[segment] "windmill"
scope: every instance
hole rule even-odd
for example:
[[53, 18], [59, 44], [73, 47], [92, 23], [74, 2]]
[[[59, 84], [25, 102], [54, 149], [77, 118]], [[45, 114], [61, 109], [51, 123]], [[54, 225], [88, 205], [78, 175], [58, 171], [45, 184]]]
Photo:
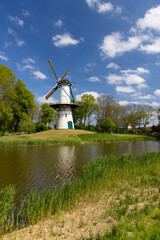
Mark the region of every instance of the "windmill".
[[57, 121], [56, 125], [56, 129], [74, 129], [74, 125], [72, 113], [72, 110], [78, 107], [79, 107], [79, 105], [75, 103], [74, 95], [72, 89], [73, 85], [72, 85], [71, 81], [70, 81], [66, 79], [65, 78], [70, 71], [69, 72], [69, 68], [59, 81], [58, 79], [55, 72], [51, 62], [49, 59], [48, 62], [50, 66], [55, 77], [56, 83], [56, 84], [48, 93], [45, 98], [48, 99], [59, 87], [59, 103], [55, 104], [50, 104], [51, 107], [55, 109], [58, 113]]

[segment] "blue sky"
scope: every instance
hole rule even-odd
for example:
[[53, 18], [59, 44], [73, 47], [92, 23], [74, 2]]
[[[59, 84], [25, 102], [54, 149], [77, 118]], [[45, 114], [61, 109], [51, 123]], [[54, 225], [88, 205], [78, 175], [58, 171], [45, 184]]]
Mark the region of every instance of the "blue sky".
[[[0, 64], [6, 65], [13, 70], [17, 77], [24, 81], [28, 89], [34, 93], [36, 98], [39, 103], [43, 103], [46, 99], [44, 97], [47, 93], [55, 84], [55, 80], [47, 60], [50, 58], [59, 79], [69, 67], [71, 73], [67, 76], [74, 84], [75, 89], [74, 93], [78, 101], [83, 93], [91, 93], [96, 97], [102, 94], [112, 95], [123, 105], [130, 103], [148, 103], [155, 107], [160, 107], [160, 87], [159, 83], [160, 69], [160, 2], [155, 0], [140, 1], [134, 0], [119, 0], [115, 1], [97, 0], [48, 0], [44, 1], [40, 0], [0, 0]], [[54, 102], [58, 100], [58, 91], [47, 101]]]

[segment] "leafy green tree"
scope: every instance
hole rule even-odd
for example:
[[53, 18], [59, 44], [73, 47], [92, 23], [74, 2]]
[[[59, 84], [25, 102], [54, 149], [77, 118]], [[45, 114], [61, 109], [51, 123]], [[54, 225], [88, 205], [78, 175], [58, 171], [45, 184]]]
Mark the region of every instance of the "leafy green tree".
[[73, 119], [76, 127], [84, 127], [85, 129], [87, 119], [88, 121], [88, 125], [90, 125], [90, 120], [91, 116], [93, 116], [98, 110], [98, 104], [96, 102], [95, 97], [90, 94], [83, 94], [81, 98], [81, 101], [76, 101], [77, 104], [79, 104], [79, 107], [73, 111]]
[[[79, 105], [79, 107], [73, 110], [72, 115], [73, 113], [73, 119], [75, 127], [75, 128], [79, 128], [79, 126], [83, 126], [82, 122], [83, 118], [84, 106], [83, 107], [81, 101], [75, 101], [75, 103]], [[80, 128], [83, 129], [83, 128], [84, 127]]]
[[37, 122], [35, 125], [36, 128], [35, 129], [36, 133], [37, 132], [45, 131], [49, 129], [44, 123]]
[[45, 124], [46, 126], [48, 122], [49, 124], [53, 122], [55, 119], [55, 110], [53, 108], [52, 109], [48, 103], [45, 103], [41, 105], [40, 114], [41, 112], [40, 119], [41, 117], [41, 122]]
[[0, 66], [0, 131], [8, 131], [10, 126], [13, 119], [13, 112], [11, 103], [15, 95], [15, 91], [14, 93], [16, 78], [13, 72], [8, 67], [1, 65]]
[[4, 104], [6, 103], [0, 100], [0, 131], [2, 132], [9, 131], [10, 129], [13, 118], [13, 113], [12, 109], [10, 105]]
[[108, 133], [112, 132], [116, 129], [116, 125], [110, 118], [106, 118], [101, 122], [100, 126], [104, 132], [108, 132]]
[[30, 117], [30, 111], [36, 111], [37, 107], [37, 106], [35, 103], [34, 94], [27, 89], [25, 84], [19, 78], [15, 85], [15, 96], [13, 104], [13, 109], [14, 117], [13, 126], [16, 132], [17, 130], [18, 132], [19, 123], [22, 121], [29, 121]]
[[0, 66], [0, 131], [18, 131], [19, 129], [19, 123], [22, 122], [29, 122], [31, 118], [30, 115], [35, 111], [37, 107], [35, 103], [34, 96], [26, 87], [26, 85], [20, 80], [16, 81], [16, 78], [14, 73], [8, 67], [1, 65]]
[[90, 119], [93, 114], [98, 111], [98, 104], [97, 104], [95, 99], [94, 96], [93, 96], [90, 94], [83, 94], [81, 98], [81, 101], [80, 102], [82, 107], [81, 108], [82, 113], [82, 117], [84, 124], [84, 128], [86, 125], [86, 121], [88, 118], [88, 124], [90, 124]]
[[36, 128], [35, 125], [31, 119], [26, 119], [28, 120], [24, 120], [20, 122], [19, 127], [19, 131], [22, 132], [30, 133], [34, 133]]

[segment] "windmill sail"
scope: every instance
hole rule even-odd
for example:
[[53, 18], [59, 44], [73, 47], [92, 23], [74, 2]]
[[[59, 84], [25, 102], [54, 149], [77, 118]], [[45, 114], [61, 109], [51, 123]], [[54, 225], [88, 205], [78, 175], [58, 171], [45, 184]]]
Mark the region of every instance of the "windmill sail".
[[45, 99], [46, 97], [46, 101], [58, 88], [58, 84], [56, 84], [52, 89], [46, 96]]
[[66, 73], [65, 73], [61, 79], [62, 81], [64, 79], [66, 75], [70, 72], [69, 68]]
[[54, 70], [54, 69], [50, 60], [48, 60], [48, 62], [51, 68], [56, 79], [56, 82], [58, 82], [58, 79]]

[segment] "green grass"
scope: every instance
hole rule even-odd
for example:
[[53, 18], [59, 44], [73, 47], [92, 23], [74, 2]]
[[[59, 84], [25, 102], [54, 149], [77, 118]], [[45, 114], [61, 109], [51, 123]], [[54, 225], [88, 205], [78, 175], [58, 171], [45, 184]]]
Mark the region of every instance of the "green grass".
[[103, 134], [95, 133], [83, 130], [57, 130], [55, 131], [48, 131], [32, 134], [4, 136], [0, 136], [0, 146], [24, 145], [42, 145], [63, 144], [79, 144], [82, 142], [91, 143], [118, 142], [126, 141], [145, 140], [156, 140], [157, 138], [155, 137], [142, 135], [118, 134]]
[[84, 142], [98, 142], [102, 143], [103, 142], [116, 142], [127, 141], [144, 140], [155, 140], [156, 138], [152, 136], [139, 135], [127, 134], [110, 134], [99, 133], [95, 134], [80, 134], [78, 137]]
[[122, 222], [117, 224], [118, 225], [114, 225], [110, 231], [107, 231], [102, 237], [99, 233], [96, 237], [91, 234], [91, 237], [86, 240], [159, 240], [160, 238], [160, 209], [154, 211], [150, 211], [146, 214], [138, 212], [137, 213], [137, 219], [133, 218], [131, 218], [127, 219]]
[[[99, 157], [95, 159], [86, 166], [83, 169], [80, 177], [71, 182], [66, 183], [58, 190], [54, 188], [44, 191], [40, 194], [37, 192], [33, 192], [21, 202], [21, 205], [18, 212], [14, 211], [13, 200], [14, 191], [9, 195], [7, 188], [3, 190], [1, 199], [0, 211], [4, 212], [1, 218], [0, 227], [2, 224], [1, 232], [4, 233], [8, 231], [12, 231], [15, 227], [20, 228], [37, 222], [62, 210], [67, 210], [74, 207], [76, 203], [83, 200], [86, 196], [95, 197], [95, 194], [103, 192], [105, 190], [114, 192], [114, 196], [109, 207], [105, 209], [103, 217], [112, 216], [116, 221], [124, 221], [124, 225], [129, 223], [130, 221], [138, 216], [145, 216], [145, 218], [151, 214], [153, 210], [160, 206], [159, 195], [160, 191], [160, 152], [154, 152], [150, 153], [146, 153], [139, 155], [134, 158], [130, 155], [127, 154], [123, 155], [119, 158], [115, 158], [114, 156], [104, 157]], [[147, 205], [142, 209], [136, 208], [137, 204], [140, 202], [147, 202]], [[2, 211], [3, 207], [3, 201], [5, 205], [5, 200], [6, 198], [8, 203], [4, 211]], [[136, 209], [130, 212], [129, 207], [134, 204]], [[156, 188], [159, 188], [159, 193], [155, 192], [153, 195], [152, 191]], [[115, 230], [113, 228], [113, 232], [108, 232], [105, 234], [115, 234]], [[16, 216], [16, 223], [13, 225], [14, 216]], [[148, 189], [148, 192], [140, 191], [143, 189]], [[156, 212], [156, 218], [159, 218], [158, 212]], [[124, 220], [127, 216], [128, 220], [125, 222]], [[136, 189], [138, 189], [138, 194], [136, 194]], [[83, 226], [82, 221], [79, 226]], [[114, 227], [119, 229], [118, 225]], [[103, 239], [98, 236], [97, 239]], [[9, 218], [9, 222], [5, 221]], [[126, 238], [118, 238], [122, 240]]]
[[12, 186], [8, 186], [4, 189], [0, 190], [0, 232], [4, 230], [2, 229], [6, 229], [6, 231], [7, 231], [12, 228], [14, 224], [14, 220], [13, 213], [15, 206], [14, 208], [14, 204], [15, 188]]

